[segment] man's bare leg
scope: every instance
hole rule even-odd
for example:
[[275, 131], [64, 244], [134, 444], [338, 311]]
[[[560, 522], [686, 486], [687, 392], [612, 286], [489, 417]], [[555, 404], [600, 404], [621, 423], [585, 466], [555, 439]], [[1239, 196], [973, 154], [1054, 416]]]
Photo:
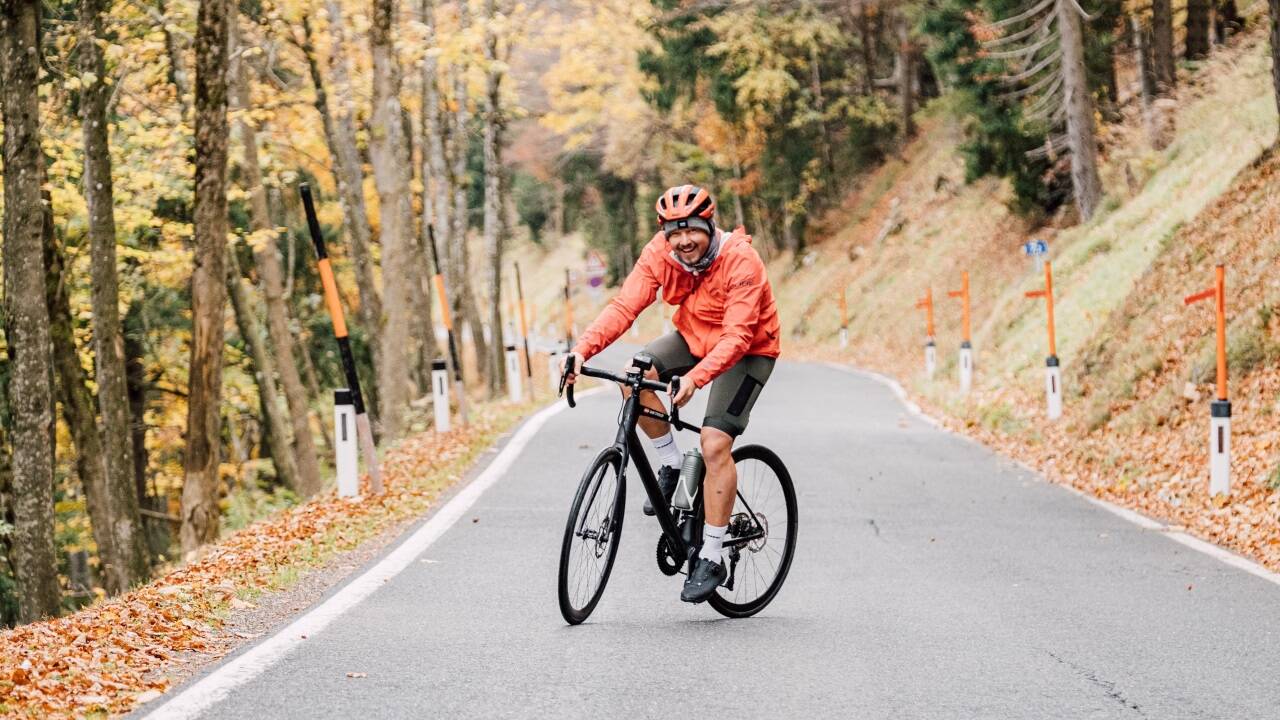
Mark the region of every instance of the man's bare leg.
[[732, 455], [733, 437], [719, 429], [710, 427], [703, 427], [701, 431], [701, 446], [706, 468], [703, 493], [706, 524], [713, 526], [723, 526], [727, 525], [735, 501], [737, 479], [736, 468]]
[[[665, 436], [670, 429], [670, 423], [642, 415], [638, 419], [638, 423], [646, 435], [651, 439], [656, 439]], [[640, 395], [640, 403], [644, 406], [657, 411], [665, 413], [666, 409], [654, 391], [650, 390], [641, 390]], [[646, 378], [652, 380], [658, 380], [658, 371], [652, 367], [644, 373]], [[631, 391], [628, 387], [620, 386], [624, 398], [629, 397]]]

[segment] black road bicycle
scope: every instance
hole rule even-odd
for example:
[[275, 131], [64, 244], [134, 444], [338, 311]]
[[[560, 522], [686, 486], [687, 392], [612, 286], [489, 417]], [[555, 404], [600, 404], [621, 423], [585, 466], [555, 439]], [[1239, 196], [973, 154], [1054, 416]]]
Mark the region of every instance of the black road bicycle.
[[[634, 464], [653, 507], [667, 510], [656, 513], [662, 532], [657, 542], [656, 561], [661, 573], [671, 577], [683, 572], [700, 548], [704, 514], [700, 487], [690, 510], [677, 509], [664, 500], [636, 431], [640, 414], [671, 423], [675, 428], [697, 432], [701, 428], [681, 421], [674, 404], [669, 415], [644, 406], [639, 402], [640, 390], [667, 391], [667, 384], [644, 378], [653, 358], [640, 352], [622, 375], [583, 366], [579, 375], [613, 381], [630, 388], [631, 393], [622, 405], [615, 442], [599, 453], [582, 478], [571, 507], [564, 534], [558, 574], [559, 605], [564, 618], [572, 626], [583, 622], [592, 613], [606, 587], [617, 552], [624, 518], [626, 473], [629, 462]], [[726, 581], [707, 602], [726, 617], [741, 618], [756, 614], [773, 600], [786, 578], [794, 553], [797, 531], [797, 504], [790, 473], [775, 453], [761, 445], [745, 445], [732, 450], [738, 476], [737, 495], [724, 541], [729, 573]], [[567, 371], [559, 386], [571, 407], [575, 407], [572, 385], [566, 385]]]

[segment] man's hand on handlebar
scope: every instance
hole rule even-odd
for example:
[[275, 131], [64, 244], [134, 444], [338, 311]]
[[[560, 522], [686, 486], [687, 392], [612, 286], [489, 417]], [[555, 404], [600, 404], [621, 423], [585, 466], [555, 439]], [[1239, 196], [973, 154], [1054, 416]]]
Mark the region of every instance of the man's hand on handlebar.
[[678, 377], [673, 379], [670, 390], [672, 401], [677, 408], [682, 408], [693, 396], [697, 389], [693, 382], [683, 378]]
[[[581, 373], [583, 361], [582, 356], [576, 353], [570, 352], [562, 357], [560, 364], [560, 374], [565, 380], [566, 384], [571, 385], [575, 384], [576, 376]], [[572, 368], [566, 376], [566, 369], [572, 360]]]

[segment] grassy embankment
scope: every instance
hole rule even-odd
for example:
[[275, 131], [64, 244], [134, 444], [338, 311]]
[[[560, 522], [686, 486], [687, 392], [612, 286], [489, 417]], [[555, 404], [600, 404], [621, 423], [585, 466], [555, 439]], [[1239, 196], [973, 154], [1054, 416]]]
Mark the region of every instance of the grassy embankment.
[[[1007, 188], [992, 179], [965, 186], [955, 148], [959, 133], [939, 102], [926, 114], [918, 139], [864, 182], [831, 224], [841, 227], [805, 261], [779, 260], [771, 272], [782, 306], [790, 354], [845, 360], [889, 372], [945, 421], [1046, 471], [1051, 478], [1164, 519], [1280, 569], [1280, 495], [1273, 486], [1280, 445], [1280, 420], [1274, 391], [1280, 387], [1280, 321], [1277, 316], [1280, 206], [1274, 179], [1280, 163], [1268, 150], [1277, 137], [1265, 36], [1255, 31], [1184, 76], [1177, 95], [1176, 136], [1166, 149], [1155, 151], [1146, 142], [1136, 118], [1103, 129], [1103, 178], [1108, 194], [1101, 212], [1088, 223], [1063, 229], [1030, 226], [1006, 211]], [[1214, 263], [1226, 262], [1235, 446], [1233, 494], [1225, 501], [1207, 497], [1207, 426], [1213, 379], [1213, 314], [1206, 306], [1182, 307], [1181, 297], [1211, 285]], [[1059, 355], [1064, 368], [1066, 415], [1052, 427], [1043, 422], [1044, 304], [1022, 296], [1043, 283], [1019, 247], [1032, 237], [1048, 240], [1054, 272]], [[977, 375], [973, 394], [961, 398], [955, 379], [960, 307], [944, 293], [959, 286], [961, 269], [971, 273]], [[924, 317], [913, 305], [929, 286], [937, 303], [939, 372], [931, 382], [923, 374]], [[840, 288], [849, 296], [851, 348], [836, 349]], [[877, 244], [873, 243], [897, 200], [902, 228]]]

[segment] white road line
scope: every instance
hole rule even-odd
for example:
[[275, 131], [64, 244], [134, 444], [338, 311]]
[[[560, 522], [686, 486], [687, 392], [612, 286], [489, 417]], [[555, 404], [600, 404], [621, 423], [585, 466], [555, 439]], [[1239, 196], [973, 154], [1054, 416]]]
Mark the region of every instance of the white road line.
[[[408, 566], [467, 512], [485, 491], [502, 477], [538, 431], [549, 419], [567, 408], [564, 402], [556, 402], [528, 419], [482, 473], [443, 506], [422, 526], [373, 567], [344, 587], [323, 603], [309, 611], [275, 634], [183, 690], [146, 716], [147, 720], [164, 720], [196, 717], [226, 697], [235, 688], [249, 681], [269, 668], [359, 603]], [[603, 391], [608, 386], [599, 386], [577, 393], [579, 398]]]
[[[1209, 556], [1225, 564], [1280, 586], [1280, 574], [1236, 553], [1177, 529], [1127, 508], [1089, 494], [1069, 485], [1054, 483], [1089, 502], [1119, 517], [1144, 529], [1159, 532], [1173, 541]], [[926, 413], [910, 399], [901, 385], [892, 378], [876, 372], [853, 367], [836, 362], [826, 362], [828, 367], [868, 378], [888, 386], [910, 412], [923, 421], [943, 431], [974, 442], [972, 438], [954, 432]], [[1022, 462], [1014, 459], [1017, 464], [1028, 472], [1040, 476], [1039, 472]]]

